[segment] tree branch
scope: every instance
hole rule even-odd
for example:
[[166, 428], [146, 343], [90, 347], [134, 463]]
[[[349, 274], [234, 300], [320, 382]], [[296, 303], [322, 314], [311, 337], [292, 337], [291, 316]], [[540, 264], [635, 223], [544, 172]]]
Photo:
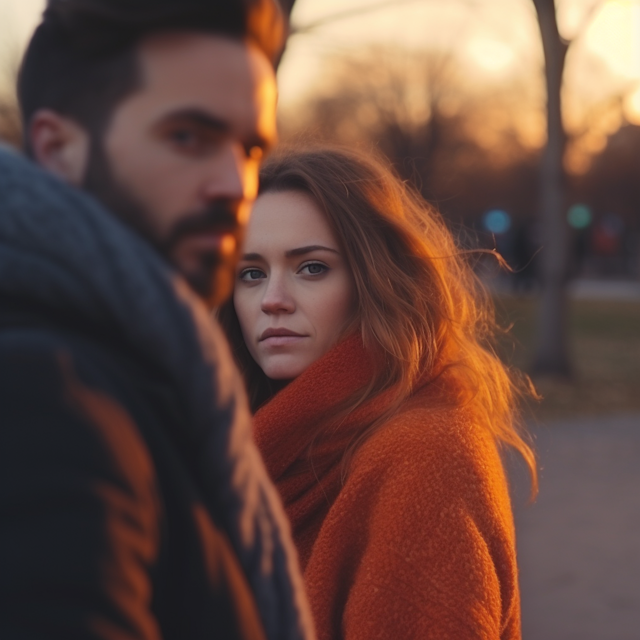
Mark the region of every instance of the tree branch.
[[[402, 4], [409, 4], [419, 2], [424, 2], [427, 0], [385, 0], [372, 5], [346, 10], [317, 20], [306, 25], [292, 26], [289, 34], [294, 35], [304, 33], [308, 33], [320, 27], [336, 22], [356, 16], [370, 13], [392, 7], [396, 7]], [[472, 4], [474, 0], [461, 0], [467, 4]]]
[[596, 13], [604, 4], [606, 0], [596, 0], [589, 8], [586, 12], [581, 24], [577, 31], [575, 37], [574, 35], [573, 41], [577, 40], [586, 30], [593, 18]]

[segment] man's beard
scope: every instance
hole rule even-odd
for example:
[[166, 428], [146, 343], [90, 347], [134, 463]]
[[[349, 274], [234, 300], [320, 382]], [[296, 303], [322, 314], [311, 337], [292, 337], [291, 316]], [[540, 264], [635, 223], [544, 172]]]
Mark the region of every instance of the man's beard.
[[[172, 264], [188, 282], [192, 289], [211, 306], [219, 305], [230, 294], [233, 287], [235, 268], [238, 256], [240, 240], [237, 217], [227, 200], [215, 202], [201, 210], [182, 214], [172, 228], [165, 234], [161, 234], [154, 224], [154, 214], [139, 203], [135, 196], [114, 177], [109, 161], [100, 142], [92, 141], [88, 163], [82, 186], [88, 192], [98, 199], [107, 209], [151, 244], [165, 260]], [[182, 269], [172, 258], [179, 242], [192, 235], [205, 232], [230, 233], [236, 240], [236, 250], [230, 254], [209, 252], [202, 254], [196, 271]]]

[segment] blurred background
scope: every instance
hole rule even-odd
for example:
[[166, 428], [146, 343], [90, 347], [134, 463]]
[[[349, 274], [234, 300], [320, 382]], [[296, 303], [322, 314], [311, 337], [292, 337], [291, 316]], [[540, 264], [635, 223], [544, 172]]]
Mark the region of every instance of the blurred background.
[[[499, 318], [512, 331], [502, 346], [504, 359], [530, 373], [544, 400], [532, 408], [529, 420], [540, 453], [541, 491], [535, 506], [526, 507], [524, 482], [519, 469], [512, 471], [522, 570], [524, 640], [584, 639], [640, 639], [640, 166], [640, 0], [280, 0], [291, 17], [291, 34], [278, 71], [280, 132], [282, 140], [326, 140], [373, 149], [386, 153], [398, 172], [438, 207], [463, 246], [498, 250], [514, 271], [497, 270], [494, 261], [482, 259], [476, 266], [495, 296]], [[14, 82], [23, 48], [44, 6], [43, 0], [0, 0], [0, 139], [20, 145], [20, 123], [15, 105]]]

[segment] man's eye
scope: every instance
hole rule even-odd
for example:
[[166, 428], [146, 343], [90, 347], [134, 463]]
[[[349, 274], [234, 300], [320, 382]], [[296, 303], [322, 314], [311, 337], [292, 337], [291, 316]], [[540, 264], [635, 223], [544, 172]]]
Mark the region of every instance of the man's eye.
[[205, 151], [207, 147], [207, 141], [205, 137], [190, 129], [181, 129], [183, 128], [170, 131], [168, 136], [170, 143], [180, 150], [193, 153], [199, 153]]
[[240, 279], [247, 282], [255, 281], [265, 277], [264, 273], [258, 269], [246, 269], [240, 273]]
[[170, 136], [173, 141], [180, 144], [187, 144], [191, 143], [196, 140], [193, 132], [186, 130], [176, 130], [171, 132]]

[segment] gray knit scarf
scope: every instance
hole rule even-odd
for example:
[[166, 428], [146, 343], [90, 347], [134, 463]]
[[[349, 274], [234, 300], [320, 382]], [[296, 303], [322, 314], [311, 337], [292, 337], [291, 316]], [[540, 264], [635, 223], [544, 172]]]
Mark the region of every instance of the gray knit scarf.
[[70, 312], [91, 326], [109, 326], [123, 343], [143, 352], [149, 361], [169, 378], [187, 410], [183, 427], [197, 454], [198, 474], [214, 512], [222, 513], [222, 521], [216, 521], [228, 534], [253, 591], [268, 639], [310, 639], [313, 634], [298, 567], [283, 510], [252, 439], [250, 413], [227, 344], [204, 305], [193, 295], [184, 281], [143, 241], [87, 195], [63, 183], [20, 156], [0, 146], [0, 294], [19, 295], [54, 310]]

